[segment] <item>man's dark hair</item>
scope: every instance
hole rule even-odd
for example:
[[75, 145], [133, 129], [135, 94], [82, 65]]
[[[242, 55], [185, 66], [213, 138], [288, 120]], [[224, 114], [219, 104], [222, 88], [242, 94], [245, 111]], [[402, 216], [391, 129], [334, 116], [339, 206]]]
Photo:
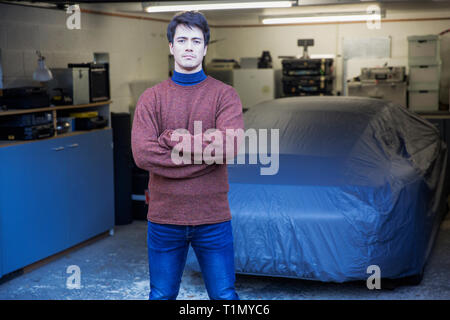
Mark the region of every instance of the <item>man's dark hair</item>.
[[209, 44], [210, 36], [210, 30], [206, 19], [204, 15], [197, 11], [185, 11], [176, 14], [172, 19], [168, 26], [167, 31], [167, 36], [169, 43], [173, 43], [173, 38], [175, 34], [176, 27], [180, 24], [187, 25], [190, 29], [194, 26], [198, 27], [203, 33], [205, 44], [205, 46]]

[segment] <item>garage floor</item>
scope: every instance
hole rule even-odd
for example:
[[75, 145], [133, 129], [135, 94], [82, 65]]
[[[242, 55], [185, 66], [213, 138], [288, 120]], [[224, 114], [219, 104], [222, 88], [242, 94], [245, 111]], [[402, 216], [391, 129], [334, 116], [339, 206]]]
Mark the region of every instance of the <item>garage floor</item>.
[[[81, 248], [71, 251], [40, 267], [8, 279], [0, 279], [0, 299], [147, 299], [149, 288], [146, 242], [147, 221], [135, 221], [129, 225], [116, 227], [114, 236], [107, 236]], [[290, 299], [294, 300], [309, 299], [450, 299], [450, 217], [448, 213], [442, 224], [421, 284], [417, 286], [404, 286], [391, 290], [368, 290], [364, 282], [337, 284], [291, 279], [237, 275], [236, 285], [237, 291], [241, 298], [250, 300], [259, 299], [270, 300]], [[178, 299], [208, 299], [200, 273], [185, 270]], [[65, 272], [70, 264], [80, 266], [81, 276], [81, 289], [68, 289], [65, 282], [71, 274]]]

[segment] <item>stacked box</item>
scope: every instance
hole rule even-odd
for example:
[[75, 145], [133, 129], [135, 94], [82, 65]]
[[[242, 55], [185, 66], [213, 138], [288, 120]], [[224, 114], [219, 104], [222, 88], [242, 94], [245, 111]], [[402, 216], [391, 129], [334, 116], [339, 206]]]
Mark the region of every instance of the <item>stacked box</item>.
[[333, 80], [331, 76], [305, 76], [301, 77], [283, 77], [283, 90], [285, 94], [294, 95], [311, 95], [315, 93], [320, 95], [321, 92], [324, 95], [330, 95], [333, 88]]
[[283, 92], [285, 96], [300, 96], [323, 95], [332, 95], [333, 85], [333, 59], [287, 59], [282, 60], [283, 72], [282, 82], [283, 84]]
[[439, 89], [440, 75], [441, 70], [440, 65], [437, 64], [433, 65], [417, 65], [419, 66], [410, 65], [410, 74], [409, 81], [411, 90], [435, 90]]
[[440, 64], [440, 40], [438, 35], [427, 35], [423, 36], [408, 36], [408, 58], [410, 65], [431, 65]]
[[408, 92], [409, 90], [409, 109], [413, 111], [424, 112], [435, 111], [439, 111], [439, 86], [441, 69], [440, 50], [440, 40], [438, 35], [427, 35], [425, 36], [412, 36], [408, 37], [408, 61], [410, 72]]

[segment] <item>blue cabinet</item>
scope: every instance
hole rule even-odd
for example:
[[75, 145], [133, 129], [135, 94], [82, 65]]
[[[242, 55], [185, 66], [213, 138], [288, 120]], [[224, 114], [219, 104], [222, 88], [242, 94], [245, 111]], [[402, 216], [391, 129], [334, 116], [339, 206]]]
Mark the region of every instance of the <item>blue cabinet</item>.
[[114, 196], [112, 134], [111, 129], [100, 130], [4, 147], [0, 149], [0, 276], [11, 272], [75, 245], [114, 227]]
[[69, 229], [68, 238], [70, 243], [77, 243], [92, 237], [113, 227], [114, 225], [114, 187], [112, 134], [111, 130], [103, 130], [97, 132], [89, 133], [77, 136], [66, 144], [67, 149], [66, 156], [66, 165], [69, 169], [67, 185], [67, 192], [70, 196], [67, 207], [69, 220]]

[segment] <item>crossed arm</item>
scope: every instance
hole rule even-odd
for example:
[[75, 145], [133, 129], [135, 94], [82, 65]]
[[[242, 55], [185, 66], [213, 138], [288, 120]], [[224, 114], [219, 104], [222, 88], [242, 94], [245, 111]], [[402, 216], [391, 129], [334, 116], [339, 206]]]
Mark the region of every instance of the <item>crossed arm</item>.
[[[141, 97], [138, 102], [135, 113], [132, 131], [132, 151], [137, 166], [143, 169], [164, 177], [177, 179], [197, 177], [212, 171], [217, 167], [216, 163], [208, 164], [203, 161], [200, 163], [193, 163], [189, 164], [183, 163], [177, 164], [172, 161], [171, 155], [172, 151], [178, 143], [171, 136], [175, 130], [167, 129], [158, 137], [158, 125], [154, 105], [154, 92], [152, 92], [153, 96], [146, 100]], [[244, 126], [242, 115], [242, 106], [235, 90], [227, 90], [220, 100], [219, 107], [216, 116], [216, 134], [221, 134], [223, 142], [223, 159], [226, 159], [226, 150], [231, 147], [227, 143], [227, 133], [226, 129], [242, 129], [242, 133]], [[209, 142], [202, 139], [201, 135], [194, 136], [189, 134], [187, 138], [191, 140], [192, 147], [195, 139], [200, 139], [202, 142], [202, 153], [209, 144]], [[233, 143], [234, 148], [232, 156], [236, 156], [238, 148], [238, 143]], [[195, 154], [191, 153], [191, 158], [194, 159]], [[177, 152], [181, 150], [174, 149]]]

